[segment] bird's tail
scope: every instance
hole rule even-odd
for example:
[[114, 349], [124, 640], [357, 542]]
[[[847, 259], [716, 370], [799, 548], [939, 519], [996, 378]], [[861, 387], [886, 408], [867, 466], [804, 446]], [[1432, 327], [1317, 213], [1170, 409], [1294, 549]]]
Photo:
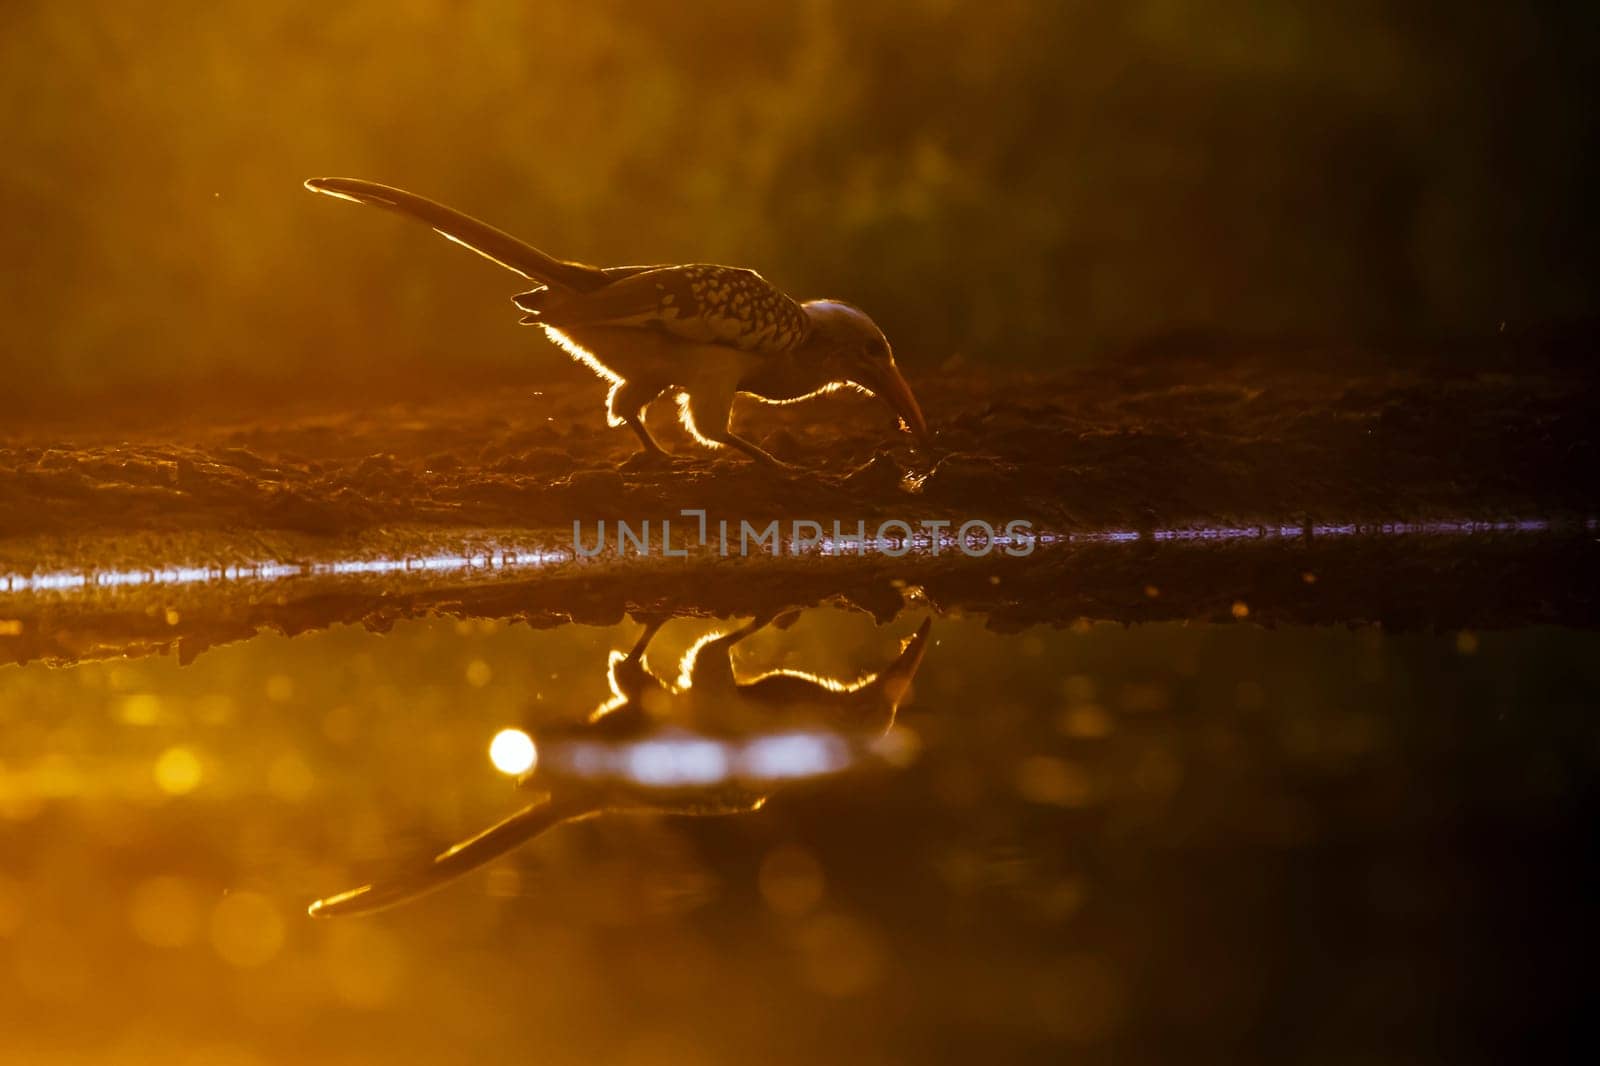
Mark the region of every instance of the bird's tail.
[[548, 798], [529, 806], [474, 836], [450, 847], [419, 868], [391, 879], [362, 886], [316, 901], [309, 906], [308, 913], [314, 917], [335, 917], [372, 912], [399, 904], [430, 892], [499, 857], [530, 839], [561, 823], [580, 819], [594, 813], [593, 809], [554, 803]]
[[579, 291], [589, 291], [606, 284], [606, 276], [599, 268], [554, 258], [494, 227], [441, 204], [402, 190], [376, 183], [352, 178], [327, 177], [307, 179], [303, 184], [311, 191], [377, 207], [423, 222], [447, 238], [523, 276], [552, 285]]

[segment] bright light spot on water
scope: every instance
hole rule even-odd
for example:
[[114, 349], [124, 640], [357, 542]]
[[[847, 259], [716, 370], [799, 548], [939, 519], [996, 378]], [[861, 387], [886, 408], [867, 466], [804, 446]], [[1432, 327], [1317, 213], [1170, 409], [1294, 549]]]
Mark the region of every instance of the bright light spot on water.
[[522, 774], [532, 768], [536, 760], [537, 754], [533, 739], [526, 733], [517, 729], [505, 729], [496, 734], [492, 740], [489, 749], [490, 760], [501, 773], [512, 775]]
[[150, 693], [135, 693], [124, 698], [118, 711], [118, 719], [127, 725], [145, 726], [154, 725], [161, 716], [161, 704], [158, 697]]
[[628, 774], [633, 780], [648, 786], [666, 786], [707, 784], [724, 780], [728, 775], [728, 760], [722, 745], [710, 740], [664, 740], [642, 743], [634, 746], [627, 757]]
[[855, 760], [850, 746], [843, 738], [827, 733], [788, 733], [759, 736], [741, 741], [683, 735], [658, 737], [615, 746], [581, 741], [555, 744], [545, 755], [554, 773], [592, 779], [620, 779], [648, 788], [702, 787], [728, 781], [759, 784], [831, 774], [844, 770]]
[[817, 776], [834, 772], [844, 768], [850, 760], [844, 745], [838, 738], [825, 735], [797, 733], [759, 738], [750, 742], [743, 753], [743, 775], [754, 779], [771, 780]]
[[190, 749], [183, 746], [174, 746], [161, 753], [154, 766], [154, 778], [159, 788], [170, 795], [182, 795], [193, 791], [201, 782], [203, 772], [199, 757]]

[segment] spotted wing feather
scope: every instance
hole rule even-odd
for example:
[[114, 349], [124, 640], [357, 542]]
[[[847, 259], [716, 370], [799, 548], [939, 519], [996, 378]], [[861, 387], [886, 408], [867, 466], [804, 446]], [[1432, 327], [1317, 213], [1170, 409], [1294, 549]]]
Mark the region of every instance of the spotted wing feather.
[[528, 315], [527, 321], [555, 327], [610, 326], [659, 329], [692, 342], [724, 344], [748, 352], [772, 353], [790, 350], [803, 340], [809, 323], [801, 306], [750, 269], [694, 264], [646, 269], [626, 275], [597, 291], [578, 293], [546, 288], [516, 296], [515, 301]]

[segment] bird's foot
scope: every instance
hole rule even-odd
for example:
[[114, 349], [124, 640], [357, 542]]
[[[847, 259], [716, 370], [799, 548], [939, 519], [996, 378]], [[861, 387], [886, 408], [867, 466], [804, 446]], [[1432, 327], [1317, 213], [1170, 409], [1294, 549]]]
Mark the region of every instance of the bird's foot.
[[749, 458], [758, 467], [789, 477], [811, 474], [815, 472], [807, 467], [780, 459], [763, 449], [746, 441], [735, 440], [730, 443]]
[[621, 464], [620, 469], [627, 471], [656, 470], [669, 470], [690, 461], [659, 449], [657, 450], [642, 450], [633, 454]]
[[800, 464], [774, 458], [764, 461], [758, 461], [758, 464], [787, 477], [797, 477], [815, 474], [817, 471], [810, 467]]

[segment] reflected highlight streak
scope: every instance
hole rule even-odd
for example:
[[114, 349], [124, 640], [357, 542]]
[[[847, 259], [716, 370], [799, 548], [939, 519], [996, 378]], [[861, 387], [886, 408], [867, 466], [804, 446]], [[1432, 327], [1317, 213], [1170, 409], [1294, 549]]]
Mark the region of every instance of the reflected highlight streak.
[[[1135, 543], [1142, 541], [1220, 543], [1259, 540], [1306, 540], [1362, 537], [1429, 536], [1464, 536], [1498, 534], [1533, 534], [1554, 532], [1561, 525], [1546, 519], [1518, 519], [1501, 521], [1450, 520], [1376, 523], [1331, 523], [1300, 525], [1265, 524], [1254, 526], [1095, 530], [1069, 533], [1045, 531], [1032, 534], [1033, 543], [1042, 546], [1058, 546]], [[834, 555], [870, 551], [893, 555], [920, 554], [936, 555], [961, 549], [961, 541], [956, 535], [913, 533], [910, 537], [822, 538], [808, 554]], [[989, 540], [995, 550], [1025, 545], [1028, 539], [997, 532]], [[1590, 519], [1570, 526], [1592, 531], [1600, 527], [1600, 520]]]
[[837, 774], [860, 762], [861, 756], [844, 738], [834, 732], [794, 731], [747, 737], [740, 740], [715, 739], [686, 732], [656, 736], [631, 743], [611, 744], [592, 741], [575, 741], [545, 745], [546, 762], [554, 771], [584, 780], [623, 782], [646, 789], [676, 789], [732, 783], [757, 786]]
[[271, 583], [293, 578], [358, 576], [406, 573], [510, 572], [548, 567], [573, 561], [573, 552], [536, 549], [520, 551], [502, 550], [395, 558], [346, 559], [311, 563], [272, 560], [216, 567], [174, 567], [143, 569], [68, 571], [0, 575], [0, 593], [37, 593], [150, 586], [175, 587], [212, 583], [225, 584]]
[[768, 674], [748, 682], [735, 677], [731, 655], [735, 645], [776, 620], [769, 615], [697, 643], [685, 685], [675, 688], [644, 666], [645, 653], [663, 622], [648, 622], [628, 654], [611, 656], [608, 671], [614, 696], [577, 727], [558, 727], [531, 738], [514, 729], [500, 732], [523, 737], [538, 756], [517, 786], [541, 795], [522, 810], [393, 877], [312, 902], [307, 913], [321, 918], [364, 913], [399, 904], [447, 884], [556, 826], [609, 813], [708, 816], [742, 814], [760, 809], [773, 789], [790, 782], [840, 773], [881, 753], [880, 743], [890, 732], [927, 647], [932, 620], [925, 619], [890, 664], [857, 687], [821, 685], [800, 674]]
[[[147, 587], [181, 587], [205, 584], [270, 583], [299, 578], [367, 576], [410, 573], [433, 574], [492, 574], [536, 570], [579, 561], [575, 553], [566, 549], [493, 547], [418, 556], [337, 559], [319, 562], [264, 560], [225, 566], [173, 566], [131, 569], [96, 569], [0, 574], [0, 594], [54, 594]], [[1221, 544], [1255, 541], [1313, 541], [1339, 538], [1442, 537], [1546, 534], [1564, 529], [1600, 530], [1600, 519], [1561, 524], [1544, 518], [1499, 521], [1441, 520], [1420, 522], [1280, 524], [1241, 526], [1099, 530], [1076, 532], [1042, 531], [1031, 535], [1034, 546], [1057, 547], [1148, 542]], [[958, 553], [963, 545], [955, 535], [915, 533], [908, 537], [827, 538], [788, 545], [791, 557], [881, 554], [890, 559]], [[1026, 539], [996, 532], [990, 540], [990, 555], [1026, 545]], [[715, 555], [710, 545], [705, 546], [705, 556]], [[690, 545], [689, 558], [700, 554]]]

